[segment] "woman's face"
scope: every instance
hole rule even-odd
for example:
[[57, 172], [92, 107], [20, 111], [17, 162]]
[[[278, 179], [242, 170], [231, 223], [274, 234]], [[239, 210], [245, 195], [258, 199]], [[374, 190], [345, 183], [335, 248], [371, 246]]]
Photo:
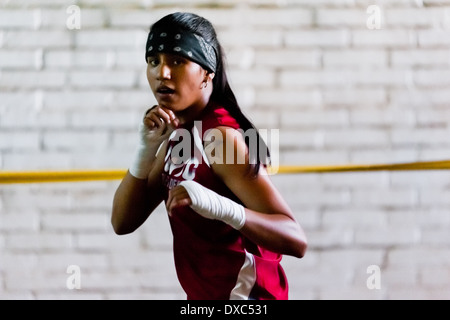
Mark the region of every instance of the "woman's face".
[[152, 56], [148, 57], [147, 78], [152, 91], [160, 105], [164, 106], [175, 112], [179, 112], [184, 110], [189, 107], [205, 103], [204, 94], [202, 88], [202, 84], [205, 80], [207, 76], [207, 71], [198, 64], [181, 56], [171, 54], [161, 53], [156, 56]]

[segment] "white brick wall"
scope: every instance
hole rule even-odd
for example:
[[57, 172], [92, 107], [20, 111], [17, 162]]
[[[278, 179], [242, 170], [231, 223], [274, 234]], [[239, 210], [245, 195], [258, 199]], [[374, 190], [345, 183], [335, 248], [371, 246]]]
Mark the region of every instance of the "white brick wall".
[[[57, 1], [5, 0], [0, 2], [0, 170], [99, 169], [128, 167], [135, 144], [137, 124], [143, 112], [154, 103], [145, 75], [144, 51], [147, 29], [157, 18], [176, 10], [194, 11], [208, 18], [215, 24], [228, 57], [230, 80], [243, 107], [259, 128], [280, 128], [280, 164], [319, 165], [402, 162], [450, 159], [450, 133], [450, 1], [436, 0], [361, 1], [335, 0], [205, 0]], [[272, 176], [273, 180], [291, 206], [309, 238], [309, 249], [303, 260], [285, 256], [283, 263], [288, 275], [291, 299], [449, 299], [450, 235], [449, 171], [430, 171], [318, 173]], [[165, 210], [161, 206], [137, 232], [124, 236], [114, 235], [109, 221], [113, 195], [119, 181], [99, 182], [0, 185], [0, 299], [185, 299], [176, 277], [172, 254], [171, 233]], [[80, 266], [82, 289], [67, 289], [67, 268], [72, 265]], [[367, 288], [367, 268], [372, 265], [381, 267], [381, 289]], [[70, 30], [66, 23], [71, 13], [65, 10], [74, 3], [81, 8], [81, 28]], [[380, 30], [369, 29], [367, 8], [377, 4], [382, 16]]]

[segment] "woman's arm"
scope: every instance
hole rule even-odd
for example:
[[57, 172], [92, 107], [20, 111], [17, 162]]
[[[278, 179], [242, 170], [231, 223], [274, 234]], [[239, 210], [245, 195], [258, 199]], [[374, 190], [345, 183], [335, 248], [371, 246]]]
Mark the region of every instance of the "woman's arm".
[[154, 162], [154, 166], [147, 179], [139, 179], [135, 177], [128, 171], [116, 190], [113, 201], [111, 222], [115, 232], [120, 235], [131, 233], [135, 231], [138, 227], [142, 225], [151, 213], [163, 200], [161, 180], [161, 175], [163, 164], [163, 152], [160, 153]]
[[171, 133], [178, 124], [178, 121], [172, 111], [160, 106], [156, 106], [148, 110], [140, 126], [140, 139], [132, 165], [116, 190], [113, 201], [111, 221], [114, 231], [118, 234], [126, 234], [135, 231], [148, 217], [151, 213], [163, 200], [163, 191], [161, 179], [164, 163], [164, 158], [167, 145], [167, 139]]
[[246, 178], [240, 179], [236, 175], [233, 182], [230, 176], [224, 179], [225, 182], [232, 191], [239, 196], [245, 207], [246, 222], [240, 230], [245, 236], [257, 244], [269, 250], [301, 258], [305, 254], [307, 247], [307, 239], [303, 230], [294, 217], [290, 209], [278, 191], [273, 185], [269, 179], [268, 175], [260, 173], [251, 183]]
[[[218, 127], [222, 134], [223, 140], [214, 140], [214, 153], [211, 159], [212, 167], [215, 173], [219, 176], [235, 195], [237, 195], [244, 205], [245, 224], [238, 230], [255, 243], [269, 250], [283, 254], [299, 257], [303, 257], [307, 248], [307, 240], [303, 229], [295, 219], [289, 207], [269, 178], [267, 172], [262, 168], [256, 177], [249, 177], [249, 170], [247, 147], [241, 134], [236, 130], [224, 127]], [[172, 208], [183, 205], [191, 205], [192, 201], [187, 193], [177, 187], [170, 192], [167, 204], [169, 212]], [[237, 155], [247, 154], [245, 163], [237, 161]], [[236, 161], [229, 161], [225, 154], [233, 152]]]

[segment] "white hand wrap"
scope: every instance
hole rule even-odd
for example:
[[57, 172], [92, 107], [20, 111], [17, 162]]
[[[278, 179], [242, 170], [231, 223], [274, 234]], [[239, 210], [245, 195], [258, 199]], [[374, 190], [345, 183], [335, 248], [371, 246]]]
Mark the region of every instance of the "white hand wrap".
[[239, 231], [244, 225], [246, 220], [244, 207], [241, 205], [225, 197], [220, 195], [213, 191], [204, 187], [195, 181], [182, 181], [179, 185], [183, 186], [190, 196], [192, 203], [191, 208], [205, 218], [221, 220]]
[[148, 127], [145, 126], [142, 122], [139, 127], [139, 133], [140, 139], [135, 151], [134, 157], [131, 165], [129, 171], [133, 176], [139, 179], [147, 179], [149, 173], [151, 168], [152, 161], [153, 161], [157, 151], [157, 149], [147, 142], [146, 137], [149, 131]]

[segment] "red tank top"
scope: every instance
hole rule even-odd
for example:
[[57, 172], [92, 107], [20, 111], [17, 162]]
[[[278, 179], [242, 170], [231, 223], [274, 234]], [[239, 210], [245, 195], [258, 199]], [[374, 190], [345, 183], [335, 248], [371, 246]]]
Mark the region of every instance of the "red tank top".
[[[281, 299], [286, 300], [288, 296], [288, 283], [284, 272], [280, 264], [282, 255], [264, 249], [254, 244], [239, 232], [223, 222], [202, 217], [189, 207], [181, 207], [173, 211], [170, 220], [171, 229], [173, 234], [173, 244], [175, 265], [178, 278], [189, 300], [268, 299]], [[223, 196], [242, 204], [240, 201], [213, 171], [210, 165], [204, 149], [204, 138], [205, 132], [218, 126], [225, 126], [238, 129], [239, 125], [226, 109], [210, 103], [203, 111], [197, 120], [184, 124], [176, 129], [169, 139], [162, 179], [165, 189], [165, 201], [169, 190], [184, 180], [193, 180]]]

